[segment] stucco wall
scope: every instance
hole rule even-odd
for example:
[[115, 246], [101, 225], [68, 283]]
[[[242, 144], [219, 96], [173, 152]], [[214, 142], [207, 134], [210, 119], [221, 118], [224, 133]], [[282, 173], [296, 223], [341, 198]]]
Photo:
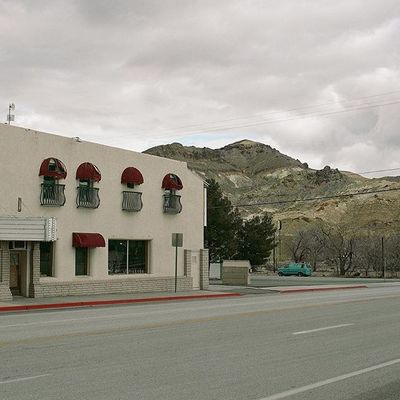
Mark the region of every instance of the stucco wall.
[[[182, 232], [184, 236], [184, 249], [200, 250], [203, 246], [203, 183], [200, 178], [190, 171], [185, 163], [64, 137], [6, 125], [0, 125], [0, 147], [2, 187], [0, 215], [20, 217], [29, 216], [55, 217], [57, 221], [57, 240], [55, 244], [55, 260], [54, 278], [40, 278], [40, 283], [45, 284], [68, 281], [79, 281], [120, 280], [121, 276], [108, 276], [108, 248], [97, 248], [90, 251], [90, 277], [74, 277], [75, 251], [72, 245], [72, 232], [100, 232], [106, 240], [113, 239], [150, 240], [150, 253], [149, 268], [152, 277], [172, 276], [174, 272], [175, 253], [171, 243], [171, 232]], [[46, 207], [40, 205], [40, 191], [43, 178], [39, 176], [39, 169], [43, 160], [50, 157], [58, 158], [65, 164], [68, 173], [67, 178], [59, 182], [65, 185], [66, 204], [61, 207]], [[78, 182], [75, 178], [77, 167], [84, 162], [93, 163], [100, 169], [102, 180], [94, 186], [99, 188], [101, 203], [98, 209], [76, 208], [76, 199]], [[122, 191], [127, 189], [120, 181], [123, 170], [130, 165], [137, 168], [143, 173], [144, 183], [134, 189], [143, 193], [143, 209], [139, 212], [125, 212], [121, 210]], [[171, 215], [163, 213], [163, 197], [164, 191], [161, 187], [162, 179], [168, 173], [173, 173], [179, 176], [183, 183], [183, 189], [176, 194], [180, 194], [183, 208], [181, 214]], [[178, 275], [184, 276], [184, 259], [183, 250], [179, 253], [178, 268]], [[17, 209], [19, 196], [22, 200], [22, 209], [19, 213]]]

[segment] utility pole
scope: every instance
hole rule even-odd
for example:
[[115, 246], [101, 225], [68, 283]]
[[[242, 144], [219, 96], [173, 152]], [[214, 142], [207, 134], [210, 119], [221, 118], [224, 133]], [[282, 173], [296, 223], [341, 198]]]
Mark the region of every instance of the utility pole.
[[272, 253], [273, 263], [273, 271], [275, 274], [276, 270], [276, 237], [275, 237], [273, 249], [273, 255]]
[[385, 261], [384, 244], [384, 237], [382, 237], [381, 240], [381, 249], [382, 265], [382, 276], [385, 280], [386, 275], [385, 266]]
[[277, 256], [278, 261], [280, 261], [282, 260], [281, 247], [281, 239], [282, 221], [280, 220], [278, 220], [278, 226], [277, 224], [278, 232], [278, 258]]

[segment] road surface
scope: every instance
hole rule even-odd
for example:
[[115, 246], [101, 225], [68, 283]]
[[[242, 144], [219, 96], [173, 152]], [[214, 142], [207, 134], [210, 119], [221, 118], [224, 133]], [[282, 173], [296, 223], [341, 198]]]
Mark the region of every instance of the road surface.
[[0, 315], [0, 400], [48, 399], [121, 400], [155, 400], [226, 400], [238, 399], [265, 400], [287, 399], [300, 400], [354, 400], [399, 399], [400, 387], [400, 286], [317, 293], [303, 293], [284, 295], [249, 295], [238, 298], [83, 309], [34, 312]]

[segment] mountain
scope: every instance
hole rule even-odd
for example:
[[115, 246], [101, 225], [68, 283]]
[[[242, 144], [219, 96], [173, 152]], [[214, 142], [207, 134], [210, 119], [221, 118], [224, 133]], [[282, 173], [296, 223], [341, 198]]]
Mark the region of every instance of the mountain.
[[320, 170], [310, 169], [307, 164], [292, 158], [267, 145], [249, 140], [241, 140], [218, 149], [200, 148], [175, 143], [149, 148], [145, 153], [187, 162], [188, 167], [205, 177], [216, 179], [227, 197], [236, 205], [243, 205], [239, 208], [244, 217], [267, 211], [273, 213], [275, 219], [281, 221], [285, 235], [290, 235], [322, 221], [343, 225], [356, 234], [372, 234], [385, 235], [400, 230], [400, 177], [368, 179], [354, 173], [343, 171], [327, 166]]

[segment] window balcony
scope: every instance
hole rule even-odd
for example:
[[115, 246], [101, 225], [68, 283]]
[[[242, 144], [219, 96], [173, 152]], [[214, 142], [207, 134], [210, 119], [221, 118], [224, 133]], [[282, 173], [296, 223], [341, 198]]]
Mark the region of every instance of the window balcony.
[[143, 205], [142, 200], [142, 192], [124, 191], [123, 192], [122, 210], [132, 212], [137, 212], [141, 210]]
[[98, 192], [99, 190], [98, 188], [79, 186], [81, 187], [77, 187], [77, 191], [78, 191], [77, 195], [76, 202], [78, 208], [82, 207], [83, 208], [90, 208], [94, 209], [99, 207], [100, 203], [100, 200]]
[[49, 183], [42, 183], [41, 186], [40, 203], [44, 206], [63, 206], [66, 200], [64, 192], [65, 185], [61, 184]]
[[181, 212], [182, 210], [182, 205], [180, 200], [181, 196], [180, 195], [170, 194], [165, 194], [164, 197], [164, 213], [173, 214], [177, 214]]

